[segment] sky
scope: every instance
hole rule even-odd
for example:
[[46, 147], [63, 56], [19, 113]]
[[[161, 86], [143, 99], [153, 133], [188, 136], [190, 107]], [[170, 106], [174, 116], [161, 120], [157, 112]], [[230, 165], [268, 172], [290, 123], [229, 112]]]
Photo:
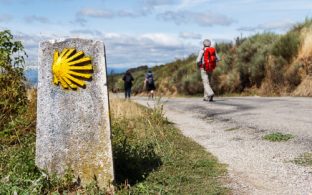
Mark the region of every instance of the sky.
[[193, 53], [198, 53], [202, 46], [202, 41], [207, 38], [211, 39], [213, 43], [233, 41], [238, 36], [246, 37], [261, 32], [272, 32], [280, 34], [287, 32], [293, 25], [303, 21], [307, 18], [312, 18], [312, 0], [197, 0], [0, 0], [0, 30], [10, 29], [17, 40], [21, 40], [28, 55], [26, 66], [30, 68], [37, 68], [38, 47], [39, 41], [54, 39], [74, 37], [102, 40], [105, 44], [107, 64], [110, 67], [136, 67], [142, 65], [152, 66], [167, 63], [179, 58], [184, 58]]

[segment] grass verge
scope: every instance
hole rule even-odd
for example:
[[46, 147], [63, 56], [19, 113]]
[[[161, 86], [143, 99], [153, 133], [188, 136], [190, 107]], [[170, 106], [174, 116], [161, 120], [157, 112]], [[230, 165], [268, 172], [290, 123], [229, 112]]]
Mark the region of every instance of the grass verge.
[[276, 132], [263, 136], [263, 139], [273, 142], [289, 141], [287, 140], [294, 138], [294, 136], [290, 134], [283, 134], [279, 132]]
[[[123, 133], [132, 147], [136, 143], [150, 151], [150, 157], [144, 159], [150, 159], [152, 163], [150, 163], [153, 167], [149, 169], [142, 168], [142, 164], [138, 163], [134, 170], [151, 170], [140, 177], [136, 178], [131, 174], [127, 174], [118, 168], [128, 166], [129, 161], [119, 161], [115, 159], [116, 175], [124, 175], [122, 179], [118, 177], [116, 178], [119, 183], [120, 194], [190, 194], [226, 194], [230, 191], [223, 187], [220, 181], [220, 177], [223, 177], [226, 173], [226, 169], [225, 165], [218, 163], [217, 159], [209, 153], [202, 147], [190, 139], [185, 137], [171, 124], [163, 117], [162, 107], [159, 106], [151, 110], [128, 101], [122, 101], [116, 99], [111, 102], [112, 118], [112, 126], [116, 129], [124, 129]], [[115, 138], [121, 136], [113, 134], [115, 141], [120, 140]], [[114, 154], [114, 158], [118, 158], [118, 155]], [[130, 184], [126, 188], [125, 183]], [[115, 153], [118, 152], [114, 147]], [[157, 159], [158, 164], [156, 163], [155, 159]], [[114, 143], [115, 147], [118, 144]]]
[[[113, 99], [110, 104], [111, 109], [112, 129], [113, 139], [112, 137], [115, 172], [116, 177], [115, 190], [115, 194], [228, 194], [229, 190], [222, 186], [220, 179], [226, 174], [226, 166], [222, 164], [218, 163], [217, 159], [200, 146], [188, 138], [185, 137], [164, 118], [161, 106], [151, 110], [128, 101]], [[107, 192], [99, 189], [95, 182], [84, 188], [77, 185], [70, 172], [63, 178], [58, 178], [46, 174], [35, 166], [35, 120], [33, 118], [12, 123], [5, 132], [12, 132], [5, 137], [1, 136], [0, 161], [0, 194], [65, 194], [70, 193], [93, 194], [107, 194]], [[24, 129], [20, 132], [18, 129]]]

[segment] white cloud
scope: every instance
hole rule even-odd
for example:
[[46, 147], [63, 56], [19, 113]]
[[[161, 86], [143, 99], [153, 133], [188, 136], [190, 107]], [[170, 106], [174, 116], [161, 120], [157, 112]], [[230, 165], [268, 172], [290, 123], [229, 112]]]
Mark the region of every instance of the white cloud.
[[155, 44], [166, 46], [176, 46], [180, 45], [180, 42], [176, 37], [172, 36], [162, 33], [151, 33], [149, 34], [144, 34], [140, 37], [142, 40], [149, 41]]
[[177, 0], [141, 0], [142, 3], [145, 8], [152, 10], [157, 7], [161, 6], [172, 5], [177, 3]]
[[[132, 35], [119, 33], [102, 33], [96, 30], [93, 31], [89, 30], [73, 30], [68, 34], [63, 37], [74, 37], [98, 39], [103, 40], [106, 49], [108, 66], [113, 67], [119, 66], [122, 67], [135, 67], [141, 65], [151, 65], [162, 64], [173, 61], [177, 58], [186, 57], [192, 53], [197, 52], [198, 47], [190, 43], [184, 43], [178, 36], [161, 33], [152, 33], [136, 35]], [[38, 47], [39, 41], [54, 39], [57, 37], [53, 34], [47, 35], [27, 34], [23, 33], [17, 33], [15, 36], [17, 40], [21, 40], [25, 47], [26, 51], [29, 56], [27, 60], [27, 66], [34, 67], [37, 63]]]
[[110, 18], [114, 17], [114, 13], [112, 11], [108, 10], [99, 9], [91, 8], [84, 8], [80, 10], [77, 14], [77, 16], [84, 16], [91, 17], [106, 18]]
[[227, 26], [233, 23], [235, 21], [234, 20], [224, 15], [214, 13], [210, 12], [198, 12], [184, 11], [180, 10], [182, 11], [167, 11], [158, 15], [159, 18], [166, 21], [172, 21], [176, 23], [178, 25], [182, 24], [195, 23], [202, 26], [207, 26], [220, 25]]
[[272, 21], [265, 23], [257, 25], [258, 26], [241, 27], [236, 30], [240, 31], [286, 31], [290, 29], [295, 23], [295, 22], [288, 20], [279, 20], [277, 21]]
[[172, 35], [165, 34], [161, 33], [143, 34], [139, 35], [133, 35], [114, 33], [107, 33], [100, 37], [104, 42], [106, 47], [107, 54], [107, 58], [108, 66], [135, 67], [141, 65], [152, 65], [161, 64], [172, 61], [176, 58], [180, 58], [190, 54], [194, 51], [194, 46], [187, 46], [182, 44], [177, 38]]
[[201, 34], [196, 33], [192, 32], [181, 32], [179, 36], [184, 39], [201, 39], [202, 38]]
[[135, 10], [121, 10], [119, 11], [118, 11], [117, 15], [120, 17], [128, 17], [132, 18], [139, 17], [147, 15], [147, 14], [148, 13], [143, 10], [133, 11]]
[[103, 34], [99, 31], [95, 30], [81, 29], [77, 29], [79, 30], [72, 30], [71, 29], [70, 34], [75, 35], [82, 35], [80, 34], [84, 35], [99, 36]]
[[206, 4], [209, 5], [208, 2], [212, 0], [181, 0], [180, 4], [177, 7], [177, 9], [189, 9], [190, 7], [194, 7], [200, 5]]
[[135, 18], [145, 16], [150, 13], [149, 12], [143, 9], [138, 10], [124, 9], [116, 11], [114, 10], [97, 9], [93, 8], [83, 8], [76, 13], [76, 17], [74, 21], [72, 21], [72, 23], [82, 25], [80, 26], [85, 26], [87, 22], [86, 17], [101, 18], [108, 19], [120, 17], [124, 18], [128, 17], [129, 18]]

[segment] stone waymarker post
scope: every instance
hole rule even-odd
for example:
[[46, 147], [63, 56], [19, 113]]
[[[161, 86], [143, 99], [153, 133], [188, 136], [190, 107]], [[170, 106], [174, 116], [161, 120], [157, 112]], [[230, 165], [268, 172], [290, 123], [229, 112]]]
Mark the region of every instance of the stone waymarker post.
[[38, 98], [37, 107], [36, 162], [37, 166], [50, 172], [62, 175], [69, 170], [73, 170], [74, 175], [80, 178], [83, 185], [90, 183], [96, 178], [98, 185], [102, 188], [107, 187], [114, 178], [110, 128], [106, 70], [105, 52], [103, 42], [99, 41], [80, 39], [67, 39], [65, 40], [45, 41], [40, 43], [39, 48]]

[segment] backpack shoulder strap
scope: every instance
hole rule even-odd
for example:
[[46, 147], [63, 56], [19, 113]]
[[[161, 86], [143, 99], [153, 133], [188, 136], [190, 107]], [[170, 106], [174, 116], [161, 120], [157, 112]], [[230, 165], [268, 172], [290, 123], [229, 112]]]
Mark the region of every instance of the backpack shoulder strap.
[[202, 52], [203, 50], [201, 59], [203, 59], [206, 49], [205, 46], [202, 50]]

